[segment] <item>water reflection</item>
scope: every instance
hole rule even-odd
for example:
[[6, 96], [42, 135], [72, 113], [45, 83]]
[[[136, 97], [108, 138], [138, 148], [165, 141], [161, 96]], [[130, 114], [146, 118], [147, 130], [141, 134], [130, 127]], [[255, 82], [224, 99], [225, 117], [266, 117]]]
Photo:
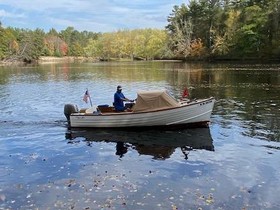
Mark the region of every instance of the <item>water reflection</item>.
[[[139, 62], [128, 63], [119, 63], [58, 64], [18, 67], [0, 67], [0, 108], [1, 112], [0, 129], [0, 166], [0, 209], [45, 209], [49, 208], [66, 209], [102, 209], [106, 208], [117, 209], [195, 209], [240, 209], [248, 207], [252, 209], [279, 209], [280, 177], [279, 178], [280, 140], [280, 65], [266, 65], [196, 64], [157, 62]], [[89, 89], [94, 103], [103, 104], [111, 103], [115, 89], [118, 84], [123, 84], [126, 96], [134, 98], [137, 90], [161, 89], [166, 88], [179, 99], [185, 86], [189, 87], [191, 98], [215, 97], [216, 101], [211, 120], [211, 134], [208, 128], [190, 130], [168, 131], [151, 131], [79, 130], [70, 130], [65, 133], [66, 125], [63, 109], [65, 103], [73, 103], [81, 107], [87, 106], [82, 100], [85, 88]], [[215, 154], [213, 143], [212, 136], [215, 144]], [[70, 143], [65, 147], [65, 141]]]
[[148, 155], [153, 157], [153, 159], [162, 159], [162, 160], [170, 158], [177, 148], [180, 149], [185, 159], [188, 159], [188, 155], [192, 150], [203, 149], [210, 151], [214, 151], [214, 147], [213, 142], [209, 128], [198, 128], [196, 129], [190, 129], [171, 131], [157, 130], [135, 131], [131, 131], [99, 129], [73, 129], [69, 130], [66, 134], [66, 138], [68, 141], [68, 143], [80, 143], [81, 138], [88, 146], [92, 146], [94, 142], [116, 143], [116, 150], [115, 154], [121, 158], [125, 156], [125, 155], [129, 149], [137, 151], [139, 155]]

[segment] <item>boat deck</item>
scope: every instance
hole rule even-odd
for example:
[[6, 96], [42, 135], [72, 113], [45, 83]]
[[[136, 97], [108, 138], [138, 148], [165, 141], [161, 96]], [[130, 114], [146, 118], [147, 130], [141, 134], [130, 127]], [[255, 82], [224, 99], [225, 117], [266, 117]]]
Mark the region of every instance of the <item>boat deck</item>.
[[[76, 113], [73, 115], [88, 115], [92, 116], [93, 115], [123, 115], [135, 113], [140, 113], [138, 112], [134, 112], [134, 111], [130, 109], [122, 112], [116, 111], [114, 107], [112, 106], [93, 106], [93, 107], [86, 109], [82, 109], [78, 112], [80, 113]], [[199, 100], [193, 99], [195, 100], [190, 100], [180, 101], [180, 105], [182, 106], [186, 106], [194, 104], [199, 103], [202, 101], [206, 101], [204, 100]], [[160, 109], [158, 110], [152, 110], [155, 111], [159, 111]]]

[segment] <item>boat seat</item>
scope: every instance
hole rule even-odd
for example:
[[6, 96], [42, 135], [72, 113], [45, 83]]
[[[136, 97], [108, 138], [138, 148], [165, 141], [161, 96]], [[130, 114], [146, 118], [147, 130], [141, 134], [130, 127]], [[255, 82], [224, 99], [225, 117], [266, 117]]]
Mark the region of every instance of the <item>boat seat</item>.
[[85, 113], [88, 114], [92, 113], [96, 111], [97, 111], [97, 105], [96, 107], [95, 105], [85, 110]]
[[115, 112], [115, 108], [110, 106], [106, 107], [107, 106], [98, 106], [98, 110], [102, 113]]

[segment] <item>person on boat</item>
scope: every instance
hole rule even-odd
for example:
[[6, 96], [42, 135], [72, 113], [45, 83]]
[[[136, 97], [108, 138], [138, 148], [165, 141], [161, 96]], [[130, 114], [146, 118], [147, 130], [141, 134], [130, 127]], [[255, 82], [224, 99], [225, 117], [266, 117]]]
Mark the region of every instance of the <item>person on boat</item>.
[[125, 111], [126, 109], [125, 104], [124, 106], [124, 101], [132, 102], [135, 100], [130, 100], [124, 96], [124, 94], [122, 92], [122, 88], [119, 84], [119, 86], [117, 86], [117, 90], [115, 94], [114, 95], [114, 104], [113, 102], [116, 111]]

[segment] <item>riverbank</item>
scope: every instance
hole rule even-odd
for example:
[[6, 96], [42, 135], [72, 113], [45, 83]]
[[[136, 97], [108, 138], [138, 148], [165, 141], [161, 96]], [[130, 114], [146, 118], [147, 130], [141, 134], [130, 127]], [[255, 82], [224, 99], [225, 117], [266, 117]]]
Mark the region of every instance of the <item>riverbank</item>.
[[[51, 63], [76, 62], [97, 62], [98, 60], [98, 59], [79, 56], [67, 56], [63, 57], [45, 56], [41, 56], [38, 60], [33, 62], [34, 63], [42, 64], [47, 63]], [[25, 62], [17, 60], [3, 60], [1, 61], [0, 62], [0, 66], [21, 65], [27, 64]]]
[[[187, 60], [181, 59], [172, 60], [168, 59], [158, 60], [157, 59], [152, 61], [159, 62], [171, 62], [169, 61], [176, 62], [197, 62], [218, 63], [251, 63], [279, 63], [280, 61], [280, 60], [276, 59], [255, 59], [251, 58], [245, 59], [220, 59], [214, 58], [216, 59], [205, 59], [201, 60], [193, 59], [185, 59]], [[106, 61], [101, 59], [101, 60], [96, 58], [79, 56], [66, 56], [62, 57], [46, 56], [41, 56], [39, 59], [31, 63], [36, 64], [58, 63], [64, 63], [66, 62], [71, 63], [76, 62], [80, 63], [85, 62], [95, 62], [104, 61]], [[24, 65], [28, 63], [22, 61], [16, 60], [3, 60], [1, 61], [0, 62], [0, 66], [1, 66]], [[115, 59], [105, 60], [107, 61], [126, 61], [124, 62], [133, 61], [130, 59]]]
[[[38, 64], [57, 63], [63, 63], [67, 62], [71, 63], [76, 62], [80, 63], [84, 62], [88, 62], [111, 61], [116, 61], [127, 62], [132, 61], [134, 60], [128, 59], [124, 59], [126, 58], [120, 59], [115, 59], [113, 58], [109, 60], [104, 60], [96, 58], [89, 57], [75, 56], [53, 57], [55, 56], [42, 56], [36, 61], [35, 61], [31, 63]], [[26, 63], [22, 61], [14, 60], [4, 60], [0, 61], [0, 66], [19, 65], [25, 65]], [[182, 62], [182, 60], [171, 60], [165, 59], [167, 60], [155, 60], [153, 61], [166, 62], [171, 62], [169, 61], [176, 62]]]
[[98, 61], [98, 60], [94, 58], [85, 57], [79, 56], [81, 57], [73, 56], [58, 57], [48, 56], [41, 56], [38, 61], [38, 63], [51, 63], [68, 62], [94, 62]]

